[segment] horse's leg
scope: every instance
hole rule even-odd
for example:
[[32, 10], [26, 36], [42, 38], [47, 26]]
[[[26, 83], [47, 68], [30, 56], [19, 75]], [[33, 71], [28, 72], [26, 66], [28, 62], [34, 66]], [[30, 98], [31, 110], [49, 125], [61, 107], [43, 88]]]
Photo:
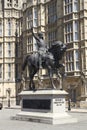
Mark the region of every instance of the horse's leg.
[[60, 86], [60, 90], [63, 90], [63, 76], [65, 73], [65, 65], [63, 64], [59, 64], [59, 66], [62, 70], [61, 73], [58, 71], [56, 71], [58, 78], [59, 76]]
[[56, 89], [56, 88], [53, 81], [53, 77], [51, 76], [53, 76], [52, 69], [50, 69], [49, 67], [48, 72], [50, 79], [50, 81], [52, 89]]
[[35, 90], [35, 84], [33, 80], [35, 74], [37, 73], [38, 69], [34, 68], [32, 70], [31, 77], [30, 75], [31, 79], [32, 90]]
[[22, 67], [22, 71], [24, 71], [28, 61], [28, 57], [30, 56], [27, 56], [24, 61]]
[[30, 81], [29, 84], [29, 90], [32, 90], [32, 69], [30, 69], [29, 74]]
[[32, 78], [32, 90], [35, 90], [35, 84]]
[[[56, 70], [57, 80], [58, 82], [59, 80], [59, 89], [62, 90], [62, 76], [58, 70]], [[58, 80], [58, 78], [59, 78], [59, 79]]]
[[32, 84], [31, 86], [32, 82], [31, 77], [30, 79], [29, 86], [29, 90], [32, 90]]
[[43, 86], [42, 81], [39, 75], [38, 78], [38, 79], [40, 86]]
[[29, 86], [29, 90], [31, 90], [35, 89], [35, 85], [33, 80], [34, 74], [33, 76], [33, 71], [31, 72], [30, 70], [31, 73], [29, 75], [30, 79]]

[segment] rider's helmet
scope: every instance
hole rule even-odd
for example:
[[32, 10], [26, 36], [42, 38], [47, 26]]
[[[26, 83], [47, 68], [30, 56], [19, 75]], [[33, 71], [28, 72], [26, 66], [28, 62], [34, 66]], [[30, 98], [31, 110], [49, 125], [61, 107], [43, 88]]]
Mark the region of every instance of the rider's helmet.
[[38, 37], [43, 39], [43, 34], [44, 33], [40, 32], [38, 33]]

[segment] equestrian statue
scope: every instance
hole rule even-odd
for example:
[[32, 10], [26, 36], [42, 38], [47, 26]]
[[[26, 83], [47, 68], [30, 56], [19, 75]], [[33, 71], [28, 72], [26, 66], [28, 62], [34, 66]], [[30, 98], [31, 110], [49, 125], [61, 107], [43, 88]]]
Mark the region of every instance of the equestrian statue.
[[27, 55], [22, 66], [22, 70], [24, 71], [26, 66], [28, 66], [29, 74], [29, 80], [30, 78], [29, 85], [29, 90], [36, 90], [35, 88], [35, 84], [33, 80], [34, 76], [39, 70], [41, 67], [48, 70], [48, 74], [50, 79], [51, 87], [53, 89], [55, 89], [56, 88], [53, 82], [53, 78], [52, 78], [54, 70], [56, 70], [57, 73], [57, 71], [60, 67], [64, 67], [62, 63], [61, 65], [59, 62], [62, 58], [66, 50], [66, 45], [60, 41], [55, 41], [50, 48], [47, 48], [47, 45], [43, 37], [43, 34], [41, 32], [37, 35], [33, 33], [33, 28], [31, 28], [31, 32], [33, 37], [36, 39], [38, 50], [37, 52], [30, 55]]

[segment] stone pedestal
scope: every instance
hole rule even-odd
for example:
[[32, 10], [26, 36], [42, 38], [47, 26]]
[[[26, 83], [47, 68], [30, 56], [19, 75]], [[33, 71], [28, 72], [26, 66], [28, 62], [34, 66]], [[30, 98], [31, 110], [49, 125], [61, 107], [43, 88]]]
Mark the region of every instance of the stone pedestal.
[[20, 120], [26, 120], [28, 121], [39, 122], [53, 124], [59, 124], [72, 123], [78, 121], [75, 119], [71, 118], [70, 114], [69, 116], [65, 109], [65, 96], [68, 94], [64, 91], [56, 90], [38, 90], [36, 91], [22, 91], [20, 94], [22, 100], [21, 101], [21, 112], [17, 114], [16, 118], [18, 118]]

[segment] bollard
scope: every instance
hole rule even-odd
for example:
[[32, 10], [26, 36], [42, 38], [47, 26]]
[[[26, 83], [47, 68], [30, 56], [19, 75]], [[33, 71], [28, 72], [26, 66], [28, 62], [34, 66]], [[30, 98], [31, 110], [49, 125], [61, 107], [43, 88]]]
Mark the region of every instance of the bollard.
[[68, 111], [72, 110], [71, 109], [71, 107], [70, 102], [71, 102], [69, 98], [68, 103]]

